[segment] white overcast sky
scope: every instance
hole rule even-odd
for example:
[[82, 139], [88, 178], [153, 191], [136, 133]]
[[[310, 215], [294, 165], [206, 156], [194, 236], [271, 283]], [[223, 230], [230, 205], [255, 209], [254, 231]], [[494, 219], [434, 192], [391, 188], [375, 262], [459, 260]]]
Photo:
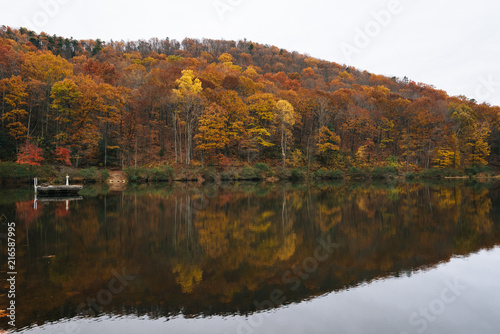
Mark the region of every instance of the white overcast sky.
[[140, 0], [0, 0], [0, 24], [15, 27], [23, 26], [35, 31], [80, 39], [125, 40], [147, 39], [151, 37], [183, 39], [184, 37], [234, 40], [245, 39], [307, 54], [314, 57], [349, 65], [374, 73], [401, 77], [406, 76], [415, 81], [432, 85], [453, 95], [463, 95], [500, 106], [500, 1], [494, 0], [320, 0], [297, 1], [293, 0]]

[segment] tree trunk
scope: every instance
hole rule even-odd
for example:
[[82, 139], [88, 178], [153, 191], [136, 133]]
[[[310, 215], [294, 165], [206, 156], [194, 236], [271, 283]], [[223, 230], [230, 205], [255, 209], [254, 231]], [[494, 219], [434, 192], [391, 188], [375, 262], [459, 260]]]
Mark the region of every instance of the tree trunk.
[[179, 162], [178, 161], [178, 156], [177, 139], [177, 129], [176, 114], [174, 110], [173, 115], [173, 119], [174, 137], [174, 143], [175, 159], [175, 163]]
[[137, 131], [136, 129], [135, 142], [135, 163], [134, 165], [136, 169], [137, 167], [137, 152], [138, 140], [138, 136]]
[[435, 146], [434, 146], [432, 141], [429, 141], [429, 145], [428, 160], [428, 164], [430, 168], [430, 162], [431, 154], [435, 148]]
[[409, 170], [409, 147], [410, 137], [409, 128], [407, 128], [407, 137], [406, 144], [407, 148], [406, 167], [406, 171], [408, 174]]
[[308, 162], [308, 173], [310, 169], [310, 159], [309, 157], [310, 153], [309, 142], [309, 138], [308, 138], [306, 146], [306, 158]]
[[191, 140], [190, 142], [191, 136], [191, 127], [192, 127], [190, 114], [191, 116], [192, 112], [192, 106], [191, 104], [187, 106], [186, 105], [185, 116], [186, 118], [185, 123], [186, 121], [185, 130], [185, 143], [186, 153], [185, 151], [186, 157], [186, 165], [190, 165], [191, 155]]
[[189, 152], [188, 135], [188, 126], [186, 121], [186, 123], [184, 136], [185, 146], [185, 161], [186, 165], [189, 165]]
[[282, 123], [281, 135], [282, 133], [281, 140], [282, 153], [283, 163], [283, 169], [285, 169], [286, 154], [286, 150], [285, 143], [286, 145], [284, 138], [285, 140], [284, 127], [284, 123]]
[[4, 122], [5, 106], [5, 97], [6, 93], [5, 90], [3, 90], [2, 95], [2, 131], [4, 128]]
[[32, 112], [32, 108], [30, 105], [29, 110], [28, 120], [27, 129], [27, 137], [31, 136], [30, 135], [30, 131], [31, 119]]
[[104, 139], [104, 166], [107, 167], [107, 146], [108, 128], [107, 124], [106, 123], [106, 127]]
[[178, 132], [179, 142], [178, 140], [179, 144], [179, 159], [180, 157], [179, 161], [182, 162], [183, 162], [182, 145], [182, 134], [180, 130], [180, 125], [179, 123], [179, 128], [177, 132]]
[[[48, 131], [49, 124], [50, 106], [50, 87], [47, 93], [47, 100], [46, 117], [46, 127], [45, 132], [47, 137], [48, 137], [49, 129]], [[42, 135], [43, 138], [43, 133]], [[41, 128], [43, 129], [43, 127]], [[43, 132], [43, 130], [41, 131]]]
[[163, 153], [165, 150], [164, 136], [164, 132], [163, 117], [164, 117], [163, 112], [163, 108], [160, 107], [159, 110], [158, 128], [159, 126], [158, 133], [159, 131], [158, 135], [160, 144], [160, 148]]

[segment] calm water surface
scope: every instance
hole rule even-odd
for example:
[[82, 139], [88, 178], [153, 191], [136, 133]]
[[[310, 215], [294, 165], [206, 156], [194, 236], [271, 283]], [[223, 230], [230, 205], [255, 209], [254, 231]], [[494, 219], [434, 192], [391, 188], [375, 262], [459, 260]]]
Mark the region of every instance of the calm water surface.
[[[0, 326], [15, 333], [383, 333], [499, 333], [500, 326], [500, 184], [444, 182], [439, 184], [395, 183], [286, 185], [235, 184], [197, 188], [189, 185], [131, 186], [122, 192], [111, 192], [104, 188], [85, 187], [81, 197], [67, 202], [37, 201], [35, 207], [31, 190], [0, 190], [0, 212], [17, 225], [16, 328], [10, 328], [5, 317], [0, 317]], [[6, 241], [1, 237], [2, 277], [6, 272]], [[7, 298], [3, 294], [0, 309], [5, 309]], [[2, 280], [3, 292], [8, 284]]]

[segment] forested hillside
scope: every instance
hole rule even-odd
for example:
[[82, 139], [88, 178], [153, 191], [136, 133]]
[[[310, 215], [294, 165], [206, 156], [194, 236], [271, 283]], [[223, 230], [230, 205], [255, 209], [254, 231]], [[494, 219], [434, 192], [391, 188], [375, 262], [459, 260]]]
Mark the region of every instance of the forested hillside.
[[465, 97], [450, 97], [444, 91], [403, 78], [390, 78], [266, 45], [243, 41], [185, 39], [181, 41], [157, 38], [131, 42], [69, 39], [5, 27], [0, 27], [0, 91], [1, 97], [0, 160], [34, 164], [41, 163], [115, 167], [155, 164], [237, 166], [259, 162], [290, 167], [308, 166], [313, 169], [324, 167], [341, 169], [395, 164], [404, 171], [422, 170], [433, 167], [466, 169], [500, 161], [500, 107], [477, 103]]

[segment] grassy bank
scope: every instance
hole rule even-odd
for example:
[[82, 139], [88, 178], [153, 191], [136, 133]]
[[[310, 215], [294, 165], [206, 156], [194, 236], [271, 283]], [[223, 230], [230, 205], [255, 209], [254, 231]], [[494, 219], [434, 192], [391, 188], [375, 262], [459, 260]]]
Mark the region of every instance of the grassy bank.
[[451, 169], [441, 169], [435, 168], [417, 172], [405, 173], [392, 166], [375, 167], [362, 169], [354, 167], [344, 171], [324, 168], [309, 172], [306, 167], [294, 168], [271, 167], [264, 163], [258, 163], [253, 166], [234, 167], [222, 169], [217, 169], [213, 167], [183, 167], [177, 168], [167, 165], [155, 167], [129, 167], [124, 170], [128, 181], [134, 183], [147, 183], [181, 181], [192, 181], [200, 183], [209, 182], [238, 181], [264, 181], [268, 182], [289, 181], [294, 182], [349, 179], [354, 180], [364, 180], [373, 179], [378, 180], [402, 178], [410, 179], [433, 179], [456, 178], [498, 178], [490, 169], [473, 169], [462, 171]]
[[109, 177], [109, 172], [105, 169], [99, 169], [95, 167], [80, 169], [67, 167], [47, 165], [36, 166], [26, 165], [21, 165], [11, 162], [0, 162], [0, 184], [32, 184], [35, 177], [38, 178], [38, 183], [64, 184], [66, 181], [66, 175], [69, 175], [71, 183], [104, 183]]
[[[221, 169], [206, 166], [174, 167], [167, 165], [163, 165], [151, 167], [127, 167], [123, 171], [128, 183], [151, 183], [180, 181], [178, 182], [191, 181], [201, 183], [208, 182], [241, 181], [264, 181], [268, 182], [289, 181], [293, 182], [339, 180], [347, 179], [351, 180], [386, 179], [404, 178], [408, 180], [421, 179], [468, 178], [498, 178], [489, 168], [472, 168], [467, 170], [445, 169], [434, 168], [416, 172], [405, 173], [392, 166], [387, 166], [368, 168], [360, 168], [354, 167], [347, 170], [328, 169], [324, 168], [311, 171], [304, 167], [292, 168], [272, 167], [264, 163], [258, 163], [252, 166], [232, 167]], [[48, 182], [52, 184], [64, 184], [68, 174], [72, 183], [105, 183], [110, 175], [109, 170], [94, 167], [82, 169], [47, 165], [38, 166], [20, 165], [10, 162], [0, 162], [0, 184], [16, 184], [20, 183], [31, 184], [34, 177], [38, 177], [40, 183]]]

